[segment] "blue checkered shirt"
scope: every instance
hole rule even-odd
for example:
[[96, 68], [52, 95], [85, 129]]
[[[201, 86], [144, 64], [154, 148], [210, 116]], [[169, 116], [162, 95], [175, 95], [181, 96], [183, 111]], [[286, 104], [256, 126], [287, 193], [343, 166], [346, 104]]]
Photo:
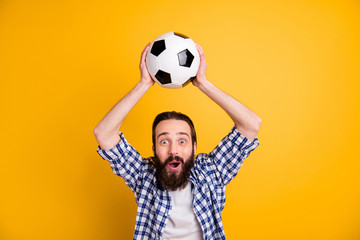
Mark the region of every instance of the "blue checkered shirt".
[[[259, 144], [257, 137], [252, 142], [245, 137], [234, 127], [227, 136], [222, 139], [218, 146], [208, 154], [201, 153], [195, 157], [195, 164], [191, 172], [190, 177], [193, 195], [193, 208], [203, 232], [203, 236], [205, 240], [216, 239], [225, 239], [225, 235], [222, 222], [221, 214], [225, 204], [225, 189], [227, 185], [237, 174], [244, 160]], [[142, 158], [138, 152], [126, 140], [123, 133], [119, 132], [121, 140], [116, 146], [109, 150], [102, 150], [99, 146], [97, 151], [102, 158], [109, 161], [112, 169], [115, 174], [123, 178], [128, 187], [134, 192], [136, 201], [138, 206], [135, 226], [134, 239], [146, 239], [157, 240], [161, 237], [171, 210], [171, 199], [167, 190], [163, 189], [158, 183], [155, 174], [155, 168], [150, 158]]]

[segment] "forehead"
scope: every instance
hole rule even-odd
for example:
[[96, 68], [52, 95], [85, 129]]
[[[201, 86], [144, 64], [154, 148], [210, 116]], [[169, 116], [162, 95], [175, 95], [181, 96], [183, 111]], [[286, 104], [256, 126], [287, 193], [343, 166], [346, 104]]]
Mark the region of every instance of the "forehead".
[[170, 119], [168, 120], [164, 120], [160, 122], [159, 123], [156, 127], [155, 131], [155, 135], [156, 137], [160, 134], [166, 132], [170, 134], [175, 134], [181, 132], [187, 133], [190, 137], [191, 135], [191, 131], [190, 127], [187, 122], [186, 122], [182, 120]]

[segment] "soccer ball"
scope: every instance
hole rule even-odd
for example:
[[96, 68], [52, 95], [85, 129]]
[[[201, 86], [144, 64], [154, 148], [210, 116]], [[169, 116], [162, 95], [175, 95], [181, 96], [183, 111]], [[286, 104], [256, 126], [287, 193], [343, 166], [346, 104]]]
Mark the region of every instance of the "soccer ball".
[[193, 40], [183, 34], [172, 32], [168, 32], [158, 37], [151, 43], [149, 52], [146, 57], [146, 64], [149, 72], [154, 81], [166, 88], [179, 88], [183, 87], [195, 78], [200, 64], [200, 57]]

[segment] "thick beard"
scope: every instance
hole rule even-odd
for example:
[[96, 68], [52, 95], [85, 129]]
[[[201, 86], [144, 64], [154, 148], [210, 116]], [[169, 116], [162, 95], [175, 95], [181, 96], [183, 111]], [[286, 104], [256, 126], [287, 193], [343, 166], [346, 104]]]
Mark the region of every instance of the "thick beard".
[[[156, 176], [158, 181], [161, 185], [164, 188], [171, 191], [182, 189], [187, 185], [190, 175], [191, 170], [194, 165], [194, 153], [193, 150], [191, 155], [184, 163], [184, 159], [178, 156], [170, 156], [163, 164], [155, 153], [154, 160], [156, 171]], [[174, 172], [166, 168], [167, 164], [173, 160], [181, 161], [181, 168], [180, 172]]]

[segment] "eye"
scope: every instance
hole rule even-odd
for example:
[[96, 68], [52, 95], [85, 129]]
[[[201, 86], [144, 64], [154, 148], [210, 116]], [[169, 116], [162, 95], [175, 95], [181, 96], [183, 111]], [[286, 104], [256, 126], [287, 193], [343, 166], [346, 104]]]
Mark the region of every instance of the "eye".
[[162, 140], [161, 139], [160, 144], [168, 144], [168, 140]]
[[182, 139], [178, 142], [181, 144], [185, 144], [186, 142], [186, 140]]

